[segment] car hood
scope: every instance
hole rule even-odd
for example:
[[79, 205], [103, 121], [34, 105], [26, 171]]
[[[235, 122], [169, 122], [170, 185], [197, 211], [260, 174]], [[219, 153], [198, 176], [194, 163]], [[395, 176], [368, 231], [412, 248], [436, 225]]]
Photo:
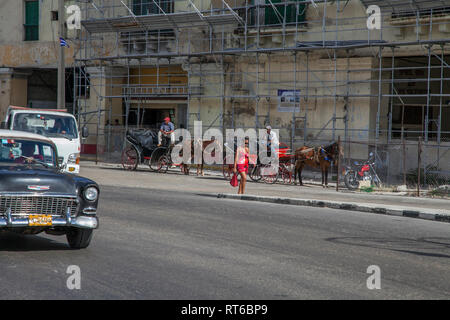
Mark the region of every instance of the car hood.
[[38, 169], [34, 167], [20, 166], [7, 166], [9, 167], [0, 166], [0, 192], [22, 192], [45, 193], [71, 194], [76, 195], [77, 192], [76, 183], [72, 176], [67, 174], [63, 174], [53, 169]]

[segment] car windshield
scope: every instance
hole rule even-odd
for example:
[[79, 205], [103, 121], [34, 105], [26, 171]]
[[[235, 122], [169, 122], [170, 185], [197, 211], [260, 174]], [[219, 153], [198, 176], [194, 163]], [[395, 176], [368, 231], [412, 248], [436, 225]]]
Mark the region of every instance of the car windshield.
[[68, 116], [31, 113], [19, 113], [15, 115], [14, 120], [13, 129], [16, 130], [31, 132], [49, 137], [60, 137], [70, 139], [76, 139], [78, 136], [76, 123], [73, 117]]
[[41, 165], [47, 167], [55, 167], [57, 163], [56, 158], [56, 154], [53, 146], [50, 144], [36, 140], [5, 138], [2, 137], [0, 147], [0, 165], [9, 164], [32, 164]]

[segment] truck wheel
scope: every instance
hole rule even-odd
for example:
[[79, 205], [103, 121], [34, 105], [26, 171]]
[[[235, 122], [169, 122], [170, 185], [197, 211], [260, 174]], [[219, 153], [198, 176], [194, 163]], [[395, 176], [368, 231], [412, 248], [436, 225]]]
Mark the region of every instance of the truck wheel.
[[71, 228], [66, 234], [67, 240], [71, 249], [80, 249], [87, 248], [89, 245], [93, 235], [93, 230], [91, 229], [87, 229]]

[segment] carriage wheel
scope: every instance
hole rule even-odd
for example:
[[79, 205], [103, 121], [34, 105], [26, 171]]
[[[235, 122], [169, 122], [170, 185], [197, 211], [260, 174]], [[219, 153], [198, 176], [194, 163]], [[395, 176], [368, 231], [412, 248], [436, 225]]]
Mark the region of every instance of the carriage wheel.
[[231, 179], [233, 175], [233, 171], [234, 165], [226, 164], [224, 162], [223, 167], [223, 175], [226, 180], [231, 181]]
[[261, 176], [262, 176], [261, 180], [268, 184], [273, 184], [278, 180], [279, 174], [279, 170], [275, 170], [274, 172], [264, 172], [264, 169], [262, 169]]
[[159, 164], [156, 158], [157, 157], [151, 157], [151, 159], [149, 161], [149, 167], [151, 171], [158, 172], [160, 168], [161, 167], [158, 167]]
[[278, 171], [277, 173], [268, 175], [264, 175], [262, 178], [263, 181], [268, 184], [273, 184], [277, 182], [278, 178]]
[[293, 176], [292, 172], [285, 168], [284, 167], [281, 174], [282, 178], [284, 184], [292, 184]]
[[249, 176], [251, 180], [256, 182], [260, 181], [262, 177], [261, 174], [260, 165], [253, 165], [249, 171]]
[[150, 170], [157, 172], [160, 171], [161, 167], [160, 168], [159, 160], [162, 155], [164, 155], [166, 148], [157, 148], [152, 152], [151, 157], [149, 161], [149, 164]]
[[159, 170], [158, 171], [162, 173], [166, 173], [170, 164], [170, 162], [167, 156], [165, 155], [164, 155], [159, 158], [158, 163]]
[[281, 169], [281, 174], [283, 181], [284, 184], [292, 184], [294, 179], [294, 168], [291, 162], [288, 164], [283, 164], [283, 166]]
[[127, 146], [122, 152], [122, 158], [121, 156], [122, 164], [123, 168], [127, 170], [136, 170], [139, 161], [138, 160], [138, 153], [134, 146]]

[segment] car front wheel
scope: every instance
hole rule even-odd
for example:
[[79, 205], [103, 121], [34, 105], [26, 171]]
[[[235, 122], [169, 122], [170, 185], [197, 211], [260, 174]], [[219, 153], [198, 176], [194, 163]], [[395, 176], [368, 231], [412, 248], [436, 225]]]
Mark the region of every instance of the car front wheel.
[[71, 228], [66, 234], [67, 240], [71, 249], [80, 249], [87, 248], [89, 245], [93, 235], [93, 230], [91, 229], [85, 229]]

